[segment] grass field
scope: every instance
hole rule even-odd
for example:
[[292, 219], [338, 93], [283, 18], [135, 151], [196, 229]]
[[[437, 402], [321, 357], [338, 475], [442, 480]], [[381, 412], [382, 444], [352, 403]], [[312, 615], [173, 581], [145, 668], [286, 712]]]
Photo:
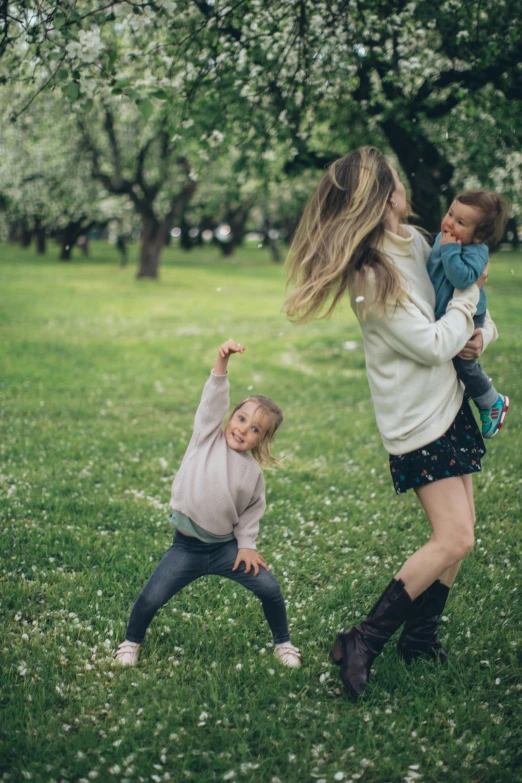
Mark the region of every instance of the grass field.
[[[328, 651], [337, 631], [362, 618], [406, 557], [426, 540], [429, 530], [414, 496], [395, 497], [370, 403], [359, 329], [347, 305], [332, 320], [294, 327], [282, 317], [283, 273], [262, 250], [248, 249], [226, 263], [210, 248], [186, 255], [167, 249], [159, 282], [136, 281], [134, 265], [120, 270], [114, 249], [94, 243], [92, 259], [64, 263], [0, 244], [1, 408], [0, 522], [1, 544], [1, 720], [0, 780], [45, 782], [178, 781], [253, 783], [351, 782], [376, 783], [511, 783], [522, 780], [521, 649], [522, 330], [522, 256], [507, 251], [493, 256], [488, 290], [490, 309], [502, 336], [486, 353], [483, 364], [513, 403], [504, 430], [489, 446], [483, 472], [475, 481], [478, 516], [476, 547], [461, 569], [442, 620], [442, 637], [451, 659], [445, 668], [421, 661], [408, 668], [398, 659], [393, 640], [376, 663], [367, 697], [354, 705], [339, 687], [338, 670], [328, 662]], [[267, 474], [268, 505], [257, 546], [283, 584], [294, 641], [303, 651], [302, 669], [284, 670], [273, 657], [270, 635], [257, 600], [232, 583], [211, 578], [192, 584], [159, 613], [149, 630], [137, 669], [121, 670], [113, 663], [113, 651], [124, 634], [130, 606], [173, 537], [166, 515], [172, 478], [190, 438], [193, 416], [219, 343], [232, 336], [248, 348], [229, 362], [233, 402], [252, 390], [272, 396], [285, 411], [285, 423], [276, 440], [276, 455], [284, 455], [284, 468]]]

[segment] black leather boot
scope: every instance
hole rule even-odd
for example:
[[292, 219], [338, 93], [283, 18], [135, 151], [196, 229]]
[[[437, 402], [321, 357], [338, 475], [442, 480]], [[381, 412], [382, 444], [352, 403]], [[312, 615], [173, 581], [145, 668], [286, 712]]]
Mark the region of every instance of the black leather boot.
[[339, 634], [330, 652], [331, 661], [341, 665], [340, 676], [348, 692], [355, 698], [362, 694], [367, 684], [372, 663], [392, 635], [411, 615], [414, 610], [414, 605], [405, 588], [403, 581], [393, 579], [370, 612], [366, 620], [346, 631]]
[[414, 659], [422, 655], [427, 656], [442, 663], [446, 661], [448, 657], [437, 636], [437, 625], [447, 600], [450, 588], [437, 580], [414, 601], [415, 611], [411, 618], [406, 622], [398, 644], [398, 652], [408, 664]]

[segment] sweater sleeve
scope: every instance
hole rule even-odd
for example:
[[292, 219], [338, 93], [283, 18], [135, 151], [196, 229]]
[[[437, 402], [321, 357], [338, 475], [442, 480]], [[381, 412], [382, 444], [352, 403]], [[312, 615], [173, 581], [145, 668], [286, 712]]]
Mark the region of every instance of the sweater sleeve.
[[259, 522], [263, 515], [266, 507], [264, 478], [262, 474], [260, 474], [252, 500], [245, 510], [239, 515], [237, 524], [234, 527], [234, 535], [240, 548], [256, 549], [256, 541], [259, 529]]
[[229, 392], [230, 386], [227, 375], [216, 375], [212, 372], [203, 389], [202, 397], [195, 416], [193, 438], [196, 444], [213, 433], [216, 429], [222, 425], [223, 419], [227, 412], [229, 407]]
[[485, 317], [485, 321], [483, 326], [481, 329], [483, 340], [483, 352], [488, 345], [498, 339], [498, 331], [496, 326], [490, 315], [488, 310], [486, 310]]
[[375, 319], [374, 327], [379, 333], [382, 340], [398, 353], [421, 364], [431, 366], [441, 365], [454, 357], [463, 347], [474, 331], [473, 317], [479, 297], [479, 290], [475, 285], [464, 291], [455, 291], [453, 299], [449, 302], [446, 314], [437, 321], [433, 322], [410, 300], [403, 306], [389, 307], [381, 318], [373, 305], [367, 317]]
[[486, 266], [489, 256], [488, 247], [484, 244], [472, 244], [463, 246], [458, 243], [453, 242], [446, 244], [441, 244], [440, 248], [442, 263], [446, 277], [453, 287], [462, 290], [467, 288], [477, 281]]

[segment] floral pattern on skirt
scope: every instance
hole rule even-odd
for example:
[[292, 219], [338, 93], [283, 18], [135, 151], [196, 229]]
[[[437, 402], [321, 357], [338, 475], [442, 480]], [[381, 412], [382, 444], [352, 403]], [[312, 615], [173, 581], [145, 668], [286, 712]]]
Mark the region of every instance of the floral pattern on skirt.
[[421, 448], [402, 455], [390, 455], [389, 460], [393, 483], [397, 494], [405, 493], [409, 489], [450, 477], [463, 475], [481, 471], [481, 459], [487, 452], [477, 424], [468, 402], [464, 401], [455, 419], [447, 431], [441, 437]]

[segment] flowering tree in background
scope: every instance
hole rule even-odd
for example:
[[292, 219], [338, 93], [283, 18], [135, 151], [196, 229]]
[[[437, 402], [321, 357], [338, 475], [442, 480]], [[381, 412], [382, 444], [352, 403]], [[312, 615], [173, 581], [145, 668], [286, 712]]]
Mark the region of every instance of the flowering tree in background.
[[45, 111], [39, 110], [37, 118], [28, 110], [18, 123], [2, 128], [0, 132], [2, 151], [0, 158], [0, 177], [12, 235], [19, 234], [25, 245], [35, 236], [38, 252], [44, 253], [46, 237], [52, 235], [60, 241], [60, 260], [70, 260], [72, 251], [79, 237], [88, 233], [91, 228], [105, 224], [119, 215], [120, 207], [118, 200], [107, 198], [107, 193], [91, 176], [87, 159], [81, 152], [79, 144], [80, 138], [72, 117], [67, 116], [56, 123], [55, 117], [61, 103], [52, 100], [47, 102]]
[[89, 154], [94, 175], [112, 194], [124, 193], [142, 217], [144, 239], [140, 275], [156, 275], [161, 244], [170, 223], [185, 212], [207, 168], [227, 150], [240, 150], [231, 177], [242, 173], [265, 183], [258, 193], [264, 199], [272, 177], [292, 176], [314, 168], [322, 170], [326, 164], [360, 143], [375, 143], [393, 154], [409, 181], [414, 209], [426, 228], [437, 230], [443, 201], [451, 198], [455, 181], [474, 175], [484, 182], [493, 169], [507, 172], [501, 182], [515, 188], [514, 162], [521, 143], [522, 23], [518, 0], [492, 0], [487, 5], [474, 0], [464, 5], [452, 0], [392, 0], [287, 0], [284, 4], [273, 0], [153, 0], [37, 2], [3, 2], [0, 6], [0, 65], [23, 89], [9, 107], [11, 117], [19, 117], [48, 90], [59, 90], [80, 121], [84, 148]]

